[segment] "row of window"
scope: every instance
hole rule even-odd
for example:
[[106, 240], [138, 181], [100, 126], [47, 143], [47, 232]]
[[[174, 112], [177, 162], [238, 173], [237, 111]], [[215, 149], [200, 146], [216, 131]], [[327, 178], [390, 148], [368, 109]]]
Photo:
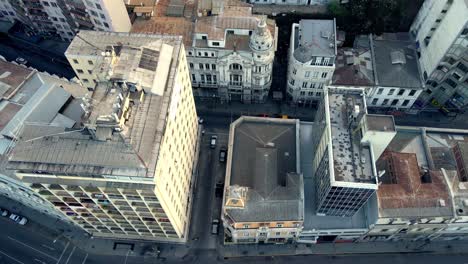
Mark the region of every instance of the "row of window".
[[[199, 63], [198, 65], [198, 69], [203, 70], [215, 70], [217, 69], [216, 64], [212, 64], [207, 63], [203, 64], [204, 63]], [[189, 63], [189, 65], [190, 69], [194, 69], [195, 68], [193, 63]], [[211, 68], [210, 66], [211, 65]]]
[[[201, 74], [200, 75], [200, 82], [203, 83], [212, 84], [216, 84], [217, 82], [217, 75], [205, 74], [207, 75]], [[194, 82], [198, 82], [198, 81], [195, 74], [192, 74], [192, 81]]]
[[[197, 55], [200, 57], [215, 57], [215, 53], [214, 52], [210, 52], [210, 53], [205, 51], [205, 52], [198, 51]], [[190, 51], [188, 52], [188, 56], [194, 56], [194, 52]]]
[[[397, 96], [401, 96], [405, 95], [406, 89], [399, 89]], [[413, 96], [415, 95], [417, 91], [416, 89], [411, 89], [407, 95], [408, 96]], [[389, 90], [387, 94], [389, 96], [394, 95], [396, 89], [391, 89]], [[377, 90], [377, 95], [381, 95], [384, 91], [384, 88], [379, 88], [378, 92]]]
[[[315, 71], [313, 72], [312, 73], [312, 78], [316, 79], [320, 77], [319, 76], [320, 72]], [[306, 71], [304, 75], [304, 78], [310, 78], [311, 74], [311, 71]], [[322, 72], [321, 77], [322, 79], [326, 79], [328, 75], [328, 72]], [[292, 72], [294, 76], [295, 75], [297, 74], [297, 70], [295, 67]]]
[[[400, 100], [398, 99], [393, 99], [390, 104], [391, 106], [395, 106], [399, 104]], [[379, 105], [384, 106], [388, 105], [388, 104], [390, 100], [388, 99], [383, 99], [382, 103]], [[378, 105], [379, 98], [374, 98], [371, 104], [374, 105]], [[410, 100], [403, 100], [401, 106], [408, 106]]]

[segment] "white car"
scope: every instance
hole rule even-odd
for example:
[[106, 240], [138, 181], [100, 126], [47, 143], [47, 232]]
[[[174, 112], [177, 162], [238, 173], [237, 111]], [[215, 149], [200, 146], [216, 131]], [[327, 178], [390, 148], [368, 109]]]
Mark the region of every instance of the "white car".
[[219, 230], [219, 220], [217, 219], [213, 219], [212, 222], [212, 226], [211, 233], [214, 234], [218, 234]]
[[216, 145], [217, 137], [218, 136], [215, 135], [211, 136], [210, 141], [210, 148], [214, 149], [215, 147], [216, 149]]
[[4, 209], [0, 209], [1, 215], [1, 216], [6, 217], [8, 214], [9, 213], [8, 210]]
[[18, 64], [25, 65], [27, 62], [27, 60], [21, 57], [17, 57], [15, 60]]
[[11, 214], [9, 218], [15, 222], [21, 225], [25, 225], [28, 221], [27, 218], [14, 214]]

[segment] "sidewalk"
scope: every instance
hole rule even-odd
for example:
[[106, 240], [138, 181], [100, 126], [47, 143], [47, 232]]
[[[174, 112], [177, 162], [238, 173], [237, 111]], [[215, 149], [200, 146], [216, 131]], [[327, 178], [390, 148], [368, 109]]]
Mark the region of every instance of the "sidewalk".
[[289, 105], [288, 103], [282, 102], [276, 102], [269, 100], [267, 102], [260, 104], [245, 104], [238, 102], [223, 103], [208, 101], [202, 101], [196, 100], [196, 106], [198, 115], [202, 117], [205, 115], [211, 115], [228, 117], [232, 116], [236, 118], [243, 115], [258, 116], [266, 115], [273, 117], [276, 115], [286, 115], [290, 118], [298, 118], [302, 121], [313, 121], [315, 115], [316, 109], [308, 107], [296, 106]]
[[373, 242], [351, 243], [319, 244], [313, 244], [309, 245], [303, 244], [273, 245], [241, 245], [220, 247], [220, 255], [225, 258], [263, 256], [299, 255], [308, 255], [312, 254], [333, 255], [356, 254], [379, 254], [402, 253], [461, 253], [466, 254], [466, 250], [468, 245], [468, 241], [454, 241], [432, 242], [428, 243], [422, 241], [418, 242]]

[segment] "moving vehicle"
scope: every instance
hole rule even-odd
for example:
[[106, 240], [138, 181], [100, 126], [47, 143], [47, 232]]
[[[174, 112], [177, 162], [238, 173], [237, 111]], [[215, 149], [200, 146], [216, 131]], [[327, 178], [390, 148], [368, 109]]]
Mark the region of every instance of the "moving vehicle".
[[213, 234], [218, 234], [219, 230], [219, 220], [217, 219], [213, 219], [212, 223], [212, 227], [211, 232]]
[[211, 136], [210, 141], [210, 148], [214, 149], [216, 146], [217, 137], [218, 136], [215, 135]]
[[1, 216], [6, 217], [9, 213], [9, 211], [5, 209], [0, 208], [0, 210]]
[[28, 221], [27, 218], [14, 214], [11, 214], [9, 218], [15, 222], [21, 225], [25, 225]]
[[221, 147], [219, 154], [219, 161], [223, 163], [226, 161], [227, 151], [228, 150], [224, 147]]
[[27, 62], [27, 60], [21, 57], [17, 57], [15, 60], [15, 62], [19, 63], [17, 64], [25, 65]]

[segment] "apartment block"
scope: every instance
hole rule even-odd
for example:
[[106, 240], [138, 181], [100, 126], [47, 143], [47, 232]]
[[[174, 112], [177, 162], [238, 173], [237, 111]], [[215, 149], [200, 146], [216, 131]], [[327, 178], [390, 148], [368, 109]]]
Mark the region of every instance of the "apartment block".
[[225, 235], [225, 243], [284, 243], [296, 241], [302, 229], [304, 217], [304, 190], [302, 174], [300, 172], [299, 133], [300, 120], [292, 120], [249, 117], [245, 116], [240, 118], [231, 124], [228, 149], [225, 184], [222, 213]]
[[103, 0], [78, 0], [74, 1], [56, 0], [39, 1], [35, 0], [5, 0], [0, 3], [2, 10], [2, 14], [0, 19], [7, 20], [12, 22], [19, 21], [32, 28], [32, 33], [45, 35], [59, 38], [66, 41], [71, 41], [77, 32], [82, 29], [90, 29], [102, 31], [129, 32], [131, 27], [130, 20], [123, 1]]
[[463, 111], [468, 102], [468, 59], [466, 55], [468, 47], [468, 3], [463, 0], [426, 0], [422, 6], [410, 29], [410, 32], [418, 49], [418, 61], [422, 71], [426, 87], [420, 98], [419, 106], [424, 107], [427, 103], [446, 111]]
[[417, 60], [416, 48], [407, 33], [385, 33], [380, 36], [364, 35], [356, 37], [355, 43], [353, 48], [342, 48], [338, 49], [338, 56], [336, 62], [336, 68], [331, 86], [337, 88], [344, 88], [348, 87], [365, 89], [368, 108], [373, 108], [405, 111], [409, 111], [422, 92], [425, 86]]
[[[80, 31], [68, 48], [66, 55], [81, 81], [88, 77], [94, 85], [83, 99], [81, 107], [84, 111], [79, 124], [70, 129], [52, 124], [48, 125], [26, 124], [21, 130], [21, 135], [10, 155], [8, 165], [24, 183], [28, 184], [40, 195], [55, 205], [57, 209], [93, 236], [186, 242], [191, 210], [192, 177], [197, 155], [198, 124], [185, 52], [181, 37], [156, 35], [90, 31]], [[78, 69], [86, 70], [86, 76], [79, 73]], [[87, 69], [92, 69], [92, 74], [87, 73]]]
[[321, 126], [315, 132], [316, 150], [312, 166], [312, 172], [316, 178], [317, 214], [351, 217], [362, 207], [378, 188], [378, 174], [375, 163], [395, 135], [395, 126], [392, 116], [376, 115], [367, 114], [364, 91], [363, 89], [342, 89], [328, 88], [317, 112], [315, 120]]
[[288, 68], [287, 95], [288, 99], [295, 103], [303, 105], [317, 105], [323, 96], [324, 90], [330, 83], [335, 69], [335, 61], [337, 53], [336, 42], [336, 25], [335, 20], [301, 20], [299, 24], [293, 23], [290, 44]]

